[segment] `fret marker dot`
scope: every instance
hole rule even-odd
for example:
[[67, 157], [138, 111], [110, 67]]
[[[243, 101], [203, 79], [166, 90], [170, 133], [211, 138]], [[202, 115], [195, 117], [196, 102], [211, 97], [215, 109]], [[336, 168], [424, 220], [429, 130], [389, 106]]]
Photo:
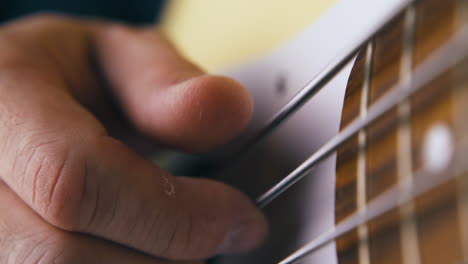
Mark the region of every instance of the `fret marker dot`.
[[446, 168], [451, 161], [453, 155], [454, 147], [453, 137], [450, 129], [447, 124], [442, 123], [438, 123], [430, 128], [428, 132], [425, 134], [422, 152], [422, 160], [424, 168], [428, 171], [435, 173], [440, 172]]

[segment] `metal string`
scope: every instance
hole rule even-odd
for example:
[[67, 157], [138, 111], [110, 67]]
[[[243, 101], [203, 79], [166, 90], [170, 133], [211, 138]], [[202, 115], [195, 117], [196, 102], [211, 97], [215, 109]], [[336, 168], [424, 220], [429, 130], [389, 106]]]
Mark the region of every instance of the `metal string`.
[[452, 171], [454, 166], [461, 165], [460, 177], [468, 177], [464, 175], [468, 170], [468, 164], [463, 159], [463, 155], [467, 148], [467, 142], [463, 142], [465, 143], [458, 149], [456, 155], [457, 159], [443, 171], [436, 173], [428, 173], [423, 169], [416, 173], [412, 183], [406, 179], [399, 184], [385, 192], [370, 203], [367, 208], [359, 210], [354, 214], [350, 216], [339, 224], [325, 232], [289, 256], [277, 264], [289, 264], [294, 263], [347, 233], [353, 230], [357, 227], [374, 219], [413, 200], [417, 197], [448, 181], [457, 177]]
[[414, 77], [411, 82], [399, 83], [384, 97], [375, 103], [369, 110], [365, 119], [357, 119], [350, 124], [340, 133], [327, 142], [305, 161], [278, 183], [258, 198], [256, 202], [259, 207], [264, 207], [290, 187], [310, 172], [316, 165], [362, 129], [363, 129], [375, 121], [380, 117], [426, 85], [436, 77], [440, 75], [450, 68], [461, 62], [468, 53], [468, 26], [463, 26], [454, 37], [445, 44], [428, 59], [415, 70]]
[[249, 150], [260, 141], [276, 129], [281, 123], [298, 110], [316, 94], [346, 66], [362, 47], [366, 45], [381, 28], [392, 19], [402, 12], [408, 5], [413, 3], [416, 0], [406, 0], [401, 2], [398, 6], [392, 7], [393, 8], [388, 14], [388, 16], [384, 17], [374, 25], [364, 37], [356, 39], [350, 46], [352, 48], [347, 48], [338, 53], [336, 57], [320, 72], [303, 88], [284, 106], [257, 131], [232, 155], [231, 159], [235, 159]]

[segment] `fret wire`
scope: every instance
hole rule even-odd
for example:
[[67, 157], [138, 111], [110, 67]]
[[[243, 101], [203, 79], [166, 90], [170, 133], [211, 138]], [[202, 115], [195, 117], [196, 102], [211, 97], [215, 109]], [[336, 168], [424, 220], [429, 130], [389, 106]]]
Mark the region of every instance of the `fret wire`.
[[[358, 133], [358, 143], [357, 178], [357, 209], [361, 210], [365, 209], [366, 205], [366, 131], [362, 128]], [[367, 114], [369, 92], [372, 70], [374, 51], [374, 40], [372, 40], [367, 44], [365, 65], [364, 80], [361, 97], [360, 108], [360, 114], [359, 118], [364, 119], [366, 118]], [[370, 264], [370, 256], [368, 234], [368, 229], [366, 225], [358, 226], [359, 248], [359, 264]]]
[[382, 19], [373, 25], [369, 32], [353, 42], [350, 46], [351, 48], [341, 50], [327, 66], [321, 71], [270, 119], [248, 139], [246, 141], [239, 149], [232, 154], [230, 159], [235, 159], [241, 156], [277, 128], [281, 123], [298, 110], [316, 94], [352, 60], [362, 47], [366, 45], [381, 28], [389, 21], [396, 16], [410, 4], [416, 0], [403, 0], [400, 4], [390, 11], [386, 17], [382, 17]]
[[[411, 186], [413, 183], [413, 174], [411, 140], [412, 140], [410, 119], [411, 109], [411, 105], [410, 101], [407, 97], [398, 107], [399, 120], [400, 124], [398, 131], [398, 174], [399, 182], [407, 180]], [[402, 252], [403, 263], [410, 264], [417, 264], [421, 263], [418, 238], [415, 217], [415, 204], [411, 201], [400, 208], [401, 215], [400, 240], [400, 245]], [[400, 77], [402, 82], [407, 84], [411, 83], [412, 73], [414, 42], [416, 10], [413, 3], [406, 9], [405, 18], [403, 46], [403, 55], [400, 70]]]
[[[461, 177], [467, 178], [468, 176], [463, 173], [468, 173], [468, 164], [464, 160], [463, 152], [468, 146], [466, 141], [461, 144], [460, 148], [455, 151], [455, 158], [447, 168], [437, 173], [428, 172], [424, 168], [416, 173], [412, 184], [407, 180], [401, 182], [397, 185], [386, 191], [370, 203], [365, 210], [359, 210], [339, 224], [325, 232], [278, 263], [279, 264], [291, 264], [314, 252], [331, 242], [353, 230], [358, 226], [375, 219], [399, 207], [429, 191], [453, 179]], [[457, 175], [452, 173], [454, 167], [460, 165], [462, 174]]]
[[463, 26], [460, 31], [415, 70], [414, 77], [409, 84], [399, 83], [393, 87], [387, 95], [376, 102], [368, 111], [367, 118], [363, 120], [359, 119], [355, 120], [340, 133], [335, 136], [320, 148], [304, 162], [274, 186], [262, 195], [256, 201], [258, 206], [264, 207], [291, 186], [306, 175], [319, 163], [360, 130], [366, 127], [387, 112], [396, 106], [405, 99], [451, 67], [459, 63], [468, 52], [468, 27]]

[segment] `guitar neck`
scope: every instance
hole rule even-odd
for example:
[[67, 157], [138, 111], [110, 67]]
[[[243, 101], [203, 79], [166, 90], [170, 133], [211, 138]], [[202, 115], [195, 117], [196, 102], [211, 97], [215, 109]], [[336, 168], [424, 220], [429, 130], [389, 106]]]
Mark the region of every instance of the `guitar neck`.
[[[253, 91], [257, 104], [256, 121], [266, 121], [265, 125], [255, 126], [232, 152], [228, 152], [227, 159], [214, 166], [215, 175], [246, 192], [264, 209], [271, 222], [271, 234], [264, 247], [246, 256], [221, 258], [218, 263], [402, 263], [406, 264], [441, 263], [462, 263], [468, 261], [468, 179], [466, 159], [468, 152], [468, 103], [468, 28], [468, 4], [466, 0], [402, 0], [392, 2], [388, 12], [379, 11], [386, 19], [377, 22], [351, 41], [343, 40], [349, 47], [338, 52], [336, 57], [301, 90], [297, 90], [293, 70], [298, 70], [306, 54], [293, 55], [294, 49], [279, 49], [280, 55], [273, 57], [237, 73], [232, 74]], [[284, 66], [262, 71], [257, 68], [268, 67], [288, 55], [299, 60], [296, 68]], [[326, 119], [335, 119], [331, 111], [341, 113], [334, 133]], [[304, 38], [291, 42], [290, 47], [300, 47], [300, 41], [308, 41], [313, 38]], [[379, 1], [361, 1], [378, 9]], [[268, 108], [273, 100], [280, 102], [280, 107]], [[346, 76], [345, 89], [337, 89]], [[293, 96], [286, 96], [291, 90], [298, 91]], [[256, 91], [255, 86], [266, 86]], [[343, 97], [332, 94], [342, 92]], [[267, 82], [262, 79], [274, 79]]]
[[[337, 226], [358, 211], [365, 212], [369, 205], [389, 191], [405, 184], [407, 190], [397, 193], [403, 197], [410, 195], [413, 189], [417, 189], [415, 175], [421, 177], [433, 173], [443, 173], [449, 180], [436, 186], [423, 195], [414, 197], [403, 204], [396, 204], [380, 217], [361, 224], [337, 240], [338, 256], [339, 263], [460, 263], [466, 260], [466, 202], [465, 172], [444, 169], [464, 162], [460, 156], [466, 155], [466, 121], [462, 118], [467, 112], [463, 107], [466, 96], [466, 62], [461, 61], [458, 65], [447, 68], [418, 91], [404, 100], [352, 139], [339, 151], [337, 165], [336, 206], [336, 219]], [[466, 1], [443, 1], [426, 0], [410, 5], [404, 12], [390, 22], [369, 42], [361, 53], [357, 63], [363, 66], [355, 66], [356, 71], [352, 74], [347, 91], [342, 122], [343, 129], [355, 118], [365, 118], [368, 109], [388, 95], [398, 83], [411, 83], [418, 68], [446, 43], [462, 30], [465, 23]], [[445, 56], [466, 56], [452, 51], [446, 51]]]

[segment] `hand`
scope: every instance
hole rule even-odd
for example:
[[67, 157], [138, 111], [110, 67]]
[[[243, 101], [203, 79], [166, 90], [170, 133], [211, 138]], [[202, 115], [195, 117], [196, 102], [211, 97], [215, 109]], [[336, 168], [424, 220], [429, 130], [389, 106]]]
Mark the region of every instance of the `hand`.
[[136, 153], [129, 145], [139, 138], [147, 138], [143, 145], [152, 146], [154, 142], [191, 152], [206, 151], [226, 142], [245, 128], [251, 116], [252, 104], [250, 96], [242, 86], [230, 78], [207, 75], [186, 60], [154, 29], [138, 29], [104, 22], [88, 21], [52, 16], [40, 16], [25, 19], [0, 27], [0, 177], [6, 185], [0, 185], [0, 263], [169, 263], [162, 260], [200, 260], [216, 254], [241, 252], [252, 249], [260, 243], [266, 232], [265, 219], [249, 200], [237, 190], [215, 181], [171, 176]]

